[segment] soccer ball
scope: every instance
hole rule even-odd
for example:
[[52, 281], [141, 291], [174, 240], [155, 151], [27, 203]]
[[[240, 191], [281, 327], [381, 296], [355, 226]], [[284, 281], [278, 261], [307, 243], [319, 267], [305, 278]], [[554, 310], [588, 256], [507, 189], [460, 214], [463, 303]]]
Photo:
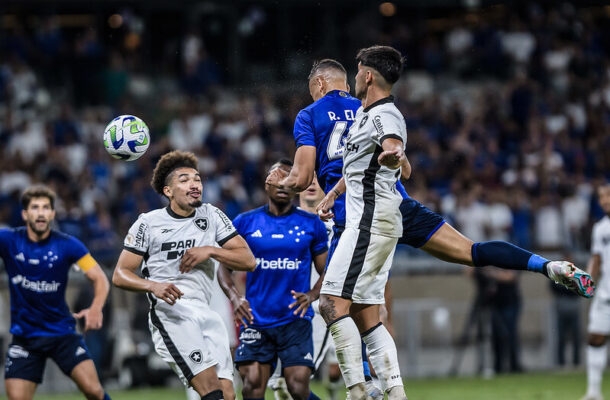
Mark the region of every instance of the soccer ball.
[[141, 157], [148, 149], [150, 142], [150, 137], [149, 130], [145, 122], [136, 116], [130, 115], [122, 115], [113, 119], [106, 127], [104, 131], [103, 141], [106, 151], [114, 158], [126, 161], [133, 161]]

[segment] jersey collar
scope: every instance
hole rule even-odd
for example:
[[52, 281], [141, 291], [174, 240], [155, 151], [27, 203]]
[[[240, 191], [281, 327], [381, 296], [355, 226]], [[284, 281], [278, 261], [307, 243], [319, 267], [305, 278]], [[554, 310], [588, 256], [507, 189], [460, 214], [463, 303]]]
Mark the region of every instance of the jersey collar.
[[187, 216], [182, 216], [174, 212], [169, 205], [166, 208], [166, 210], [171, 217], [178, 219], [183, 219], [190, 218], [194, 216], [196, 212], [196, 210], [193, 211], [193, 213]]
[[394, 101], [394, 97], [391, 95], [387, 97], [379, 100], [378, 100], [372, 104], [363, 109], [364, 112], [367, 112], [372, 108], [379, 105], [387, 103], [393, 103]]
[[270, 212], [268, 203], [265, 205], [264, 206], [264, 211], [269, 215], [275, 217], [282, 217], [290, 214], [294, 212], [297, 208], [295, 205], [292, 205], [288, 212], [287, 212], [284, 214], [280, 215], [276, 215]]
[[342, 90], [336, 89], [335, 89], [326, 93], [325, 96], [334, 95], [338, 95], [344, 97], [350, 97], [350, 94], [347, 92]]

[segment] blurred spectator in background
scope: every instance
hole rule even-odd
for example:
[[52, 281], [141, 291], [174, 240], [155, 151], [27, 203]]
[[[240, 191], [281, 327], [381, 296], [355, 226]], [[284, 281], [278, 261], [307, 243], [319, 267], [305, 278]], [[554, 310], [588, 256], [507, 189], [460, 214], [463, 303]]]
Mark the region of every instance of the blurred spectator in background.
[[[554, 330], [557, 338], [556, 346], [555, 361], [558, 366], [563, 367], [567, 367], [571, 365], [575, 367], [579, 366], [581, 362], [581, 348], [582, 344], [581, 337], [581, 304], [579, 296], [576, 295], [560, 285], [550, 282], [550, 288], [553, 298], [553, 304], [552, 304], [555, 320]], [[570, 351], [572, 357], [566, 358], [566, 351]], [[565, 259], [570, 260], [569, 255]]]
[[509, 372], [514, 373], [523, 371], [520, 353], [520, 335], [518, 325], [521, 309], [521, 296], [519, 288], [519, 272], [515, 270], [505, 270], [493, 267], [486, 267], [487, 275], [492, 281], [493, 293], [491, 297], [491, 328], [492, 346], [494, 358], [493, 365], [496, 374]]

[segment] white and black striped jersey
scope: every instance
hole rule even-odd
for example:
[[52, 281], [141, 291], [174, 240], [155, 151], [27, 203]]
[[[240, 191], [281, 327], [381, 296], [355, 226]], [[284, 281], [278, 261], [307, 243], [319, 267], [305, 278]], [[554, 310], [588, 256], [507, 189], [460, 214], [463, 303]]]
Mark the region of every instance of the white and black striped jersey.
[[596, 284], [596, 292], [595, 296], [600, 298], [609, 299], [610, 297], [610, 217], [605, 215], [602, 219], [595, 223], [592, 230], [591, 253], [601, 256], [600, 277]]
[[381, 143], [388, 138], [395, 138], [401, 140], [405, 145], [407, 139], [406, 124], [404, 118], [393, 102], [393, 96], [378, 101], [366, 108], [358, 109], [354, 122], [350, 128], [345, 146], [343, 172], [346, 184], [346, 227], [352, 227], [373, 233], [393, 237], [400, 237], [402, 233], [402, 220], [399, 208], [402, 197], [395, 187], [400, 175], [400, 169], [390, 169], [379, 164], [377, 159], [382, 151]]
[[209, 204], [205, 204], [195, 209], [194, 214], [188, 217], [182, 217], [173, 212], [169, 207], [155, 210], [141, 214], [137, 220], [131, 227], [124, 241], [124, 248], [129, 251], [143, 256], [144, 260], [141, 268], [143, 276], [154, 281], [174, 283], [184, 294], [183, 298], [193, 298], [202, 300], [208, 303], [212, 292], [212, 285], [215, 278], [215, 260], [209, 259], [187, 273], [180, 273], [179, 266], [182, 257], [186, 250], [190, 248], [203, 246], [221, 246], [233, 237], [238, 234], [231, 221], [221, 210]]

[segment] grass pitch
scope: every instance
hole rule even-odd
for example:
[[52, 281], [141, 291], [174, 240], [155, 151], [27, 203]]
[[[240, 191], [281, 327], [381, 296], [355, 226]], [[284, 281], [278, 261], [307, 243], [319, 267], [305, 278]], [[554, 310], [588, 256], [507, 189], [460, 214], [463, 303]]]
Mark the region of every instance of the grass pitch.
[[[409, 400], [563, 400], [578, 400], [585, 393], [586, 379], [584, 371], [574, 372], [540, 372], [498, 376], [490, 379], [476, 378], [455, 378], [415, 379], [407, 380], [406, 389]], [[187, 399], [182, 389], [149, 388], [144, 389], [121, 391], [109, 391], [110, 396], [115, 400], [182, 400]], [[84, 398], [78, 393], [63, 393], [51, 395], [38, 394], [35, 399], [46, 400], [74, 400]], [[327, 392], [319, 382], [312, 382], [312, 389], [323, 400], [328, 398]], [[605, 398], [610, 398], [610, 374], [606, 374], [604, 378], [606, 390], [604, 392]], [[267, 392], [266, 400], [273, 400], [272, 393]], [[345, 399], [345, 393], [341, 391], [339, 399]]]

